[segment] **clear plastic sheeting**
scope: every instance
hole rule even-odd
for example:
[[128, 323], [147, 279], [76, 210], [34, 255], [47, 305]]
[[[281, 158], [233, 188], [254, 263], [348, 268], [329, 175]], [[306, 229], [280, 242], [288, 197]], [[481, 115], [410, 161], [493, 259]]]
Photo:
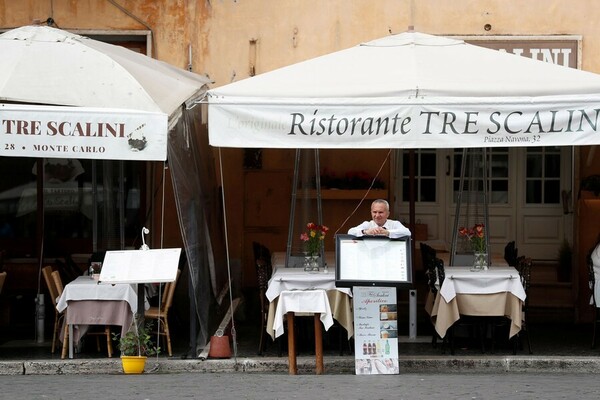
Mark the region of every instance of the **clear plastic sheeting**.
[[199, 329], [196, 335], [196, 356], [209, 341], [210, 311], [215, 302], [217, 290], [227, 283], [227, 274], [226, 255], [220, 196], [217, 183], [213, 157], [208, 141], [206, 126], [202, 125], [200, 106], [189, 110], [183, 109], [183, 116], [169, 134], [168, 147], [168, 164], [172, 178], [178, 216], [185, 250], [188, 262], [191, 282], [190, 305], [195, 310]]

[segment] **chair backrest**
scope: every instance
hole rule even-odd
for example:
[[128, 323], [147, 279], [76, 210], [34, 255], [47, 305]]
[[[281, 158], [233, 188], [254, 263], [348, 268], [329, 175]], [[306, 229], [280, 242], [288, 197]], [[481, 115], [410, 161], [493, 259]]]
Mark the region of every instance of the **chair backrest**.
[[444, 263], [442, 259], [436, 257], [434, 260], [434, 263], [438, 281], [439, 283], [439, 287], [441, 288], [445, 279], [445, 272]]
[[430, 246], [425, 243], [421, 242], [420, 244], [420, 248], [423, 265], [424, 269], [430, 268], [433, 264], [434, 260], [436, 257], [436, 250], [434, 249]]
[[504, 253], [504, 258], [508, 265], [511, 266], [515, 267], [517, 264], [518, 253], [518, 249], [515, 246], [515, 241], [511, 241], [505, 246]]
[[54, 282], [55, 284], [55, 288], [58, 294], [57, 298], [61, 296], [64, 289], [64, 288], [61, 277], [59, 271], [53, 271], [51, 274]]
[[[254, 254], [255, 265], [257, 268], [257, 275], [259, 271], [259, 264], [266, 269], [267, 282], [272, 273], [271, 254], [270, 250], [265, 246], [257, 242], [253, 242], [253, 246]], [[261, 280], [261, 276], [258, 276], [259, 286], [260, 288]]]
[[436, 285], [437, 279], [437, 275], [435, 265], [436, 251], [432, 247], [422, 242], [420, 244], [420, 249], [422, 261], [423, 268], [425, 269], [425, 273], [427, 277], [428, 283], [430, 290], [433, 294], [437, 294], [437, 289]]
[[527, 293], [531, 283], [531, 275], [532, 259], [528, 257], [520, 256], [522, 257], [518, 257], [516, 269], [518, 270], [521, 280], [521, 282], [526, 293]]
[[2, 290], [5, 280], [6, 280], [7, 272], [1, 272], [0, 275], [0, 292], [1, 294]]
[[59, 295], [54, 282], [52, 275], [53, 270], [51, 266], [47, 266], [43, 268], [42, 269], [42, 274], [46, 283], [53, 305], [57, 302]]
[[164, 296], [162, 300], [162, 312], [166, 314], [170, 308], [172, 304], [175, 290], [177, 282], [181, 272], [178, 268], [174, 282], [169, 282], [165, 285]]

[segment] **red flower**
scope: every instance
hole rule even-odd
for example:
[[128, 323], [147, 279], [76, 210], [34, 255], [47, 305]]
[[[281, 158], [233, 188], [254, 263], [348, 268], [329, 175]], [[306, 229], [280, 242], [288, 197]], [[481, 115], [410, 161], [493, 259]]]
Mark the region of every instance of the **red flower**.
[[305, 244], [306, 249], [309, 255], [318, 255], [322, 239], [323, 241], [326, 234], [329, 229], [327, 226], [323, 226], [315, 224], [312, 222], [308, 222], [307, 227], [308, 231], [301, 234], [300, 238]]
[[471, 244], [472, 250], [476, 252], [485, 252], [486, 248], [485, 232], [484, 228], [484, 224], [477, 224], [470, 228], [460, 227], [458, 231], [459, 235], [466, 238]]

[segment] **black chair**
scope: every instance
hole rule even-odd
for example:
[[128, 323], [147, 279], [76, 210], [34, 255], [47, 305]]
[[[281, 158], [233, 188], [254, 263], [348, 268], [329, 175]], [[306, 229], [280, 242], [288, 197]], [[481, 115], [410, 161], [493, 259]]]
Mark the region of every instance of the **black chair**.
[[518, 253], [518, 249], [515, 246], [515, 241], [511, 241], [505, 246], [504, 253], [504, 258], [508, 265], [511, 266], [515, 267], [517, 264]]
[[[522, 256], [517, 259], [516, 268], [519, 273], [522, 285], [525, 291], [526, 297], [525, 301], [523, 302], [522, 313], [522, 322], [521, 329], [517, 335], [517, 339], [521, 348], [523, 348], [522, 337], [526, 336], [529, 354], [533, 354], [530, 341], [530, 335], [527, 321], [529, 298], [528, 294], [531, 283], [531, 277], [532, 259], [527, 257]], [[513, 354], [516, 354], [516, 341], [513, 348]]]
[[[425, 243], [421, 242], [420, 247], [421, 254], [423, 267], [425, 270], [425, 275], [427, 279], [427, 282], [430, 293], [434, 300], [434, 302], [438, 292], [438, 288], [442, 285], [440, 283], [438, 287], [438, 278], [435, 263], [436, 255], [436, 251]], [[437, 343], [438, 339], [441, 339], [434, 326], [434, 331], [432, 335], [432, 347], [437, 347]]]
[[[519, 256], [516, 261], [515, 268], [518, 271], [520, 279], [526, 295], [526, 298], [522, 306], [522, 314], [521, 329], [517, 335], [511, 339], [513, 350], [513, 354], [516, 355], [517, 351], [517, 345], [523, 351], [523, 337], [526, 336], [529, 354], [533, 354], [530, 341], [530, 336], [527, 322], [529, 298], [528, 293], [530, 285], [531, 277], [532, 259], [524, 256]], [[491, 324], [492, 352], [494, 352], [496, 343], [498, 336], [497, 331], [501, 328], [501, 335], [505, 335], [509, 330], [512, 323], [508, 317], [502, 316], [504, 317], [493, 317], [491, 320]]]
[[600, 323], [600, 313], [598, 313], [598, 306], [597, 302], [595, 298], [595, 290], [594, 292], [595, 284], [595, 275], [593, 263], [591, 257], [591, 255], [594, 250], [594, 247], [587, 256], [588, 276], [589, 287], [591, 291], [591, 304], [593, 308], [593, 316], [594, 314], [593, 322], [593, 326], [592, 343], [591, 347], [593, 350], [596, 346], [596, 336], [597, 328]]
[[431, 268], [433, 268], [433, 264], [436, 257], [436, 250], [434, 249], [430, 246], [423, 242], [420, 242], [420, 249], [422, 260], [423, 267], [427, 274], [427, 271]]
[[[430, 290], [436, 295], [443, 284], [445, 280], [445, 269], [443, 260], [434, 256], [428, 273]], [[451, 354], [454, 355], [454, 326], [460, 322], [460, 319], [448, 329], [444, 338], [441, 338], [435, 329], [433, 334], [432, 343], [435, 348], [437, 344], [437, 340], [442, 340], [442, 346], [441, 350], [445, 355], [446, 344], [449, 344]]]
[[256, 272], [259, 292], [260, 312], [260, 338], [259, 342], [258, 355], [262, 355], [266, 345], [266, 326], [269, 306], [269, 302], [266, 296], [266, 292], [268, 285], [268, 281], [272, 273], [271, 258], [270, 251], [264, 246], [256, 242], [253, 242], [253, 246]]

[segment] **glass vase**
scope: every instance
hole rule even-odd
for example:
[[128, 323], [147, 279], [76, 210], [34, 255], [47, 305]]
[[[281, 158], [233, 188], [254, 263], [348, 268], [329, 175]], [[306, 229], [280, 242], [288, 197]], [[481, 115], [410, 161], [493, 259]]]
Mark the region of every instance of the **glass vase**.
[[313, 257], [305, 255], [307, 256], [304, 256], [303, 267], [304, 271], [312, 271], [311, 260], [312, 258]]
[[310, 257], [310, 263], [311, 271], [316, 272], [320, 271], [319, 270], [319, 256], [317, 255], [313, 255], [311, 256]]
[[488, 269], [487, 258], [487, 253], [485, 252], [475, 252], [474, 254], [473, 265], [471, 269], [471, 271], [483, 271]]

